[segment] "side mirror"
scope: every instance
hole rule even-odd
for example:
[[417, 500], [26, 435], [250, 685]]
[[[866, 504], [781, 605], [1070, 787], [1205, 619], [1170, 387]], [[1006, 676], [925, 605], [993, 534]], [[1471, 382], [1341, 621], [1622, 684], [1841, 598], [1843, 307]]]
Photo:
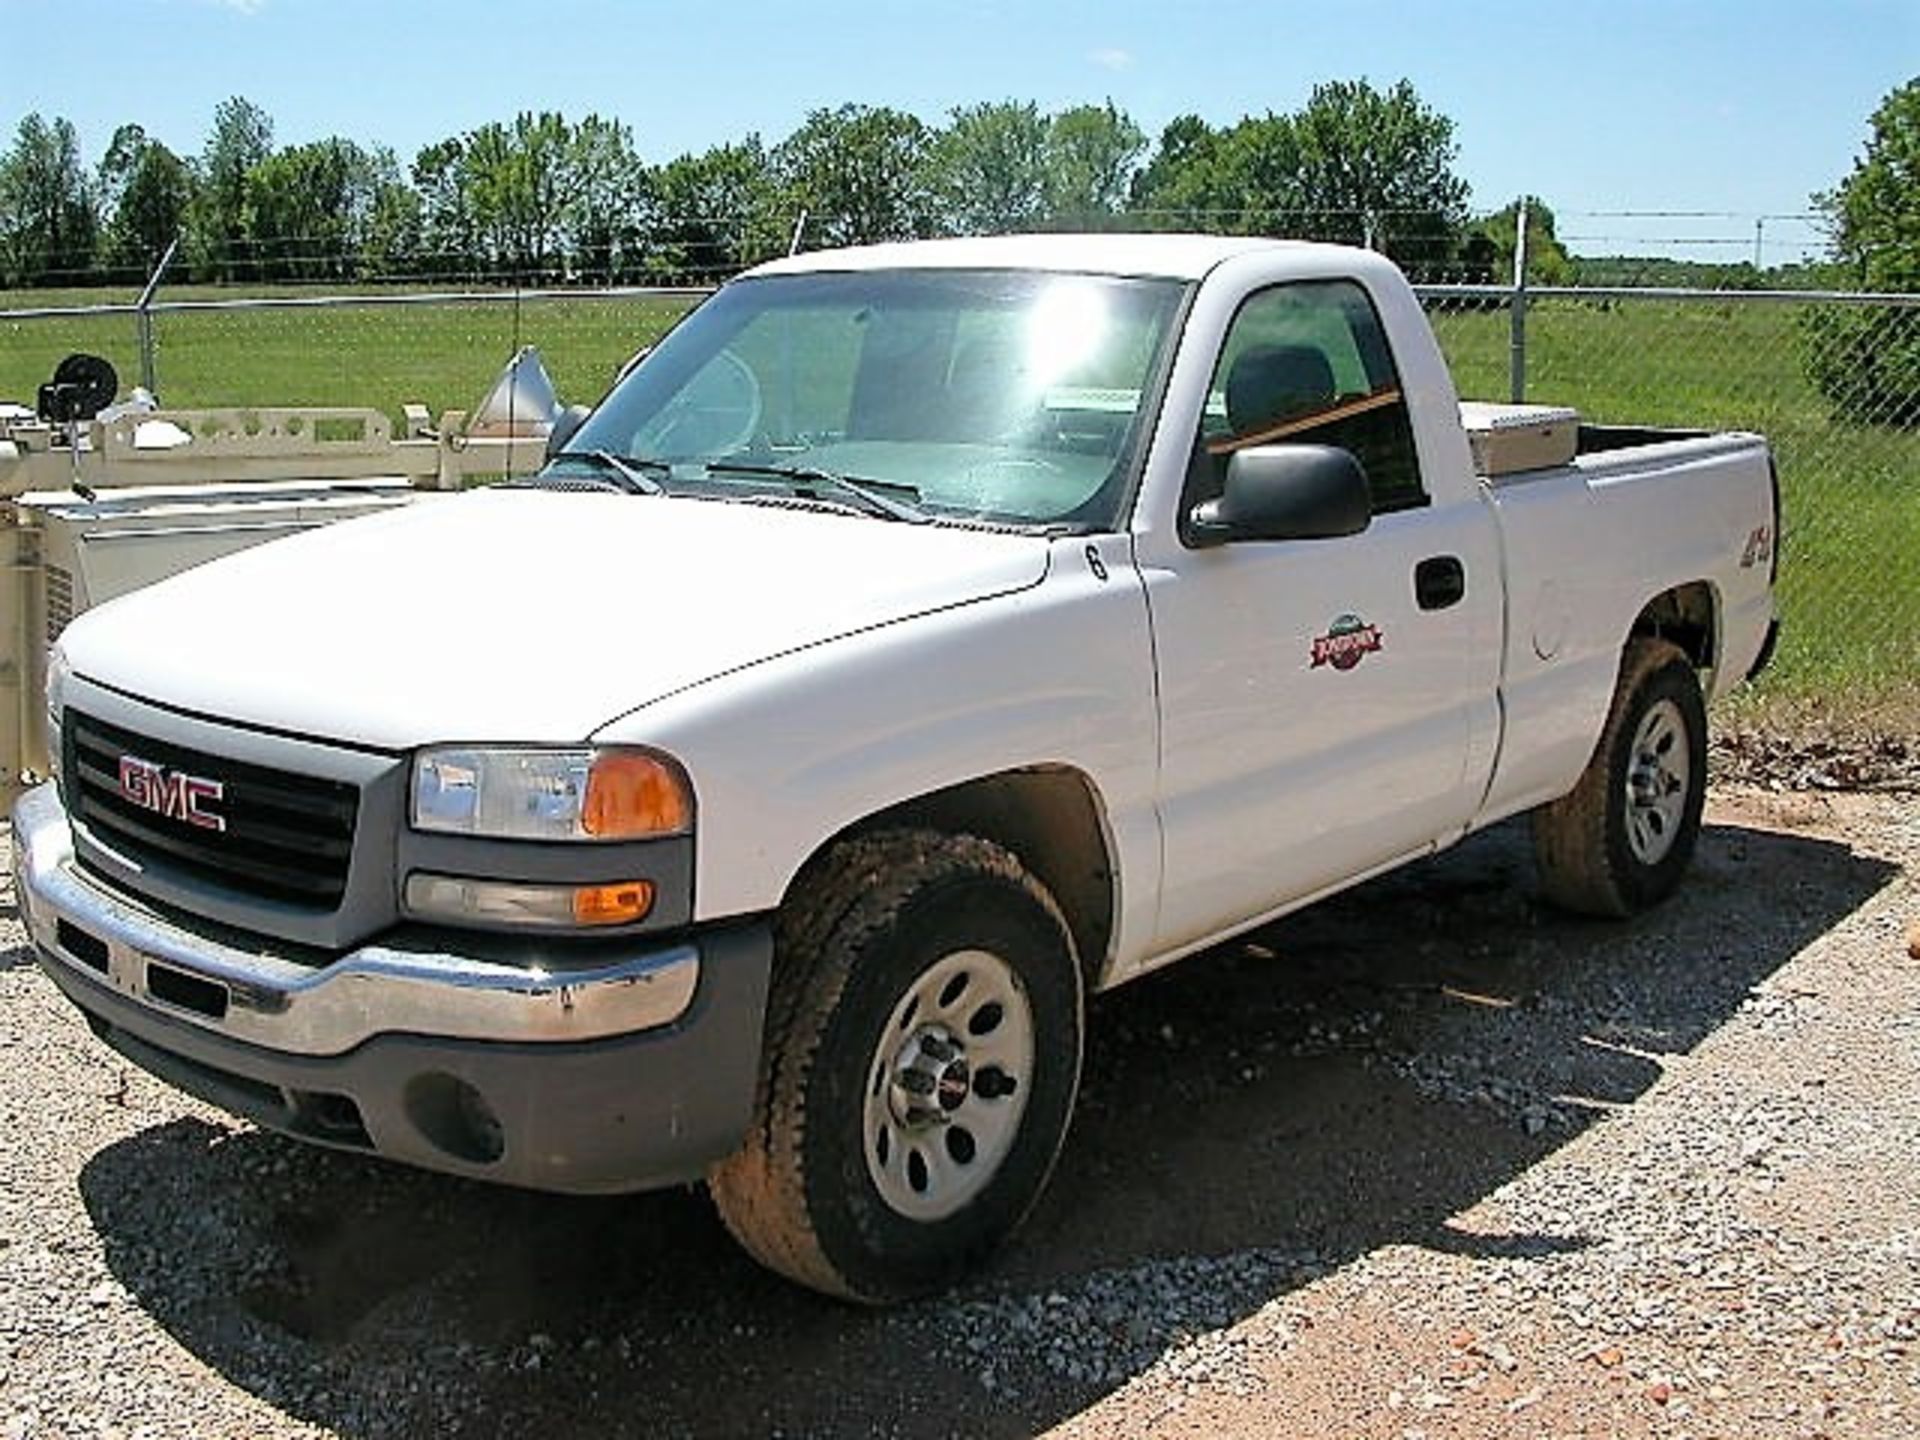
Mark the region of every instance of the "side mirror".
[[1204, 547], [1231, 542], [1334, 538], [1362, 533], [1371, 521], [1371, 496], [1364, 470], [1352, 453], [1339, 447], [1297, 444], [1252, 447], [1231, 454], [1221, 496], [1196, 506], [1187, 518], [1186, 533], [1191, 544]]
[[544, 455], [549, 462], [560, 452], [579, 429], [591, 412], [589, 406], [577, 404], [565, 407], [554, 420], [546, 440]]

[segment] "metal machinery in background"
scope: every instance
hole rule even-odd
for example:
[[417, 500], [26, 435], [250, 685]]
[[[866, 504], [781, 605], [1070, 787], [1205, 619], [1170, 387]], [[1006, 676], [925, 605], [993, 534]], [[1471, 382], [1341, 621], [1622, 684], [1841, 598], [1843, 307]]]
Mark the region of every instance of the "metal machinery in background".
[[314, 407], [165, 410], [137, 390], [131, 403], [111, 405], [118, 381], [105, 361], [71, 355], [40, 390], [35, 408], [0, 404], [0, 738], [0, 797], [7, 803], [47, 771], [43, 693], [47, 650], [73, 616], [135, 588], [255, 544], [539, 467], [559, 404], [536, 352], [529, 346], [514, 356], [474, 412], [449, 411], [433, 424], [424, 405], [406, 405], [401, 435], [382, 411], [362, 408]]

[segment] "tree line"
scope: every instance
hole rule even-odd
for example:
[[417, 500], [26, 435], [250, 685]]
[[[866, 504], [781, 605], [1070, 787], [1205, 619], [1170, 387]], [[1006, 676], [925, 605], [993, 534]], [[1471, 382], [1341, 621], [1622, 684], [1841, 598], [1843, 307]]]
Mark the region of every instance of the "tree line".
[[0, 284], [15, 287], [140, 280], [177, 239], [176, 278], [205, 282], [439, 279], [631, 284], [712, 279], [790, 248], [1034, 229], [1162, 228], [1265, 234], [1369, 244], [1428, 275], [1491, 279], [1512, 249], [1513, 210], [1475, 221], [1455, 161], [1454, 125], [1403, 81], [1382, 91], [1360, 80], [1321, 84], [1299, 110], [1214, 126], [1191, 114], [1170, 122], [1154, 142], [1112, 102], [1049, 111], [1014, 99], [957, 107], [937, 126], [891, 107], [850, 104], [813, 110], [791, 134], [771, 145], [756, 134], [649, 165], [628, 124], [613, 118], [528, 112], [423, 146], [406, 166], [391, 149], [337, 137], [276, 148], [270, 115], [241, 96], [219, 104], [199, 154], [182, 156], [132, 122], [118, 127], [98, 164], [89, 169], [70, 121], [28, 114], [0, 162]]
[[[1455, 125], [1402, 81], [1383, 90], [1359, 80], [1320, 84], [1300, 109], [1215, 124], [1184, 114], [1152, 138], [1112, 102], [1048, 111], [1010, 99], [956, 107], [937, 125], [891, 107], [851, 104], [813, 110], [791, 134], [771, 144], [756, 134], [650, 165], [628, 124], [613, 118], [527, 112], [425, 145], [406, 165], [390, 148], [337, 137], [276, 147], [270, 115], [242, 96], [218, 105], [199, 153], [181, 156], [133, 122], [119, 126], [91, 168], [70, 120], [27, 114], [0, 160], [0, 288], [140, 282], [177, 242], [172, 278], [203, 282], [446, 281], [603, 284], [708, 282], [793, 247], [1040, 229], [1183, 229], [1329, 240], [1380, 248], [1421, 280], [1490, 281], [1509, 278], [1519, 229], [1519, 204], [1475, 216], [1456, 166]], [[1894, 90], [1873, 118], [1875, 163], [1813, 202], [1831, 221], [1835, 240], [1829, 262], [1776, 268], [1667, 261], [1661, 282], [1730, 289], [1855, 284], [1911, 289], [1910, 188], [1898, 182], [1919, 80]], [[1526, 199], [1528, 274], [1536, 284], [1647, 282], [1645, 259], [1574, 259], [1557, 240], [1550, 206]]]

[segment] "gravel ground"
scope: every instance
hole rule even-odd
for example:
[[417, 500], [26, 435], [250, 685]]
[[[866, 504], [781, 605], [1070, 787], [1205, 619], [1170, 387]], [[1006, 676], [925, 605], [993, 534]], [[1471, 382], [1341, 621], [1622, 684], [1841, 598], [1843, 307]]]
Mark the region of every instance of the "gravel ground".
[[1102, 999], [1094, 1010], [1084, 1105], [1048, 1199], [1008, 1253], [964, 1293], [883, 1315], [840, 1308], [770, 1279], [735, 1253], [697, 1191], [589, 1202], [500, 1191], [304, 1148], [223, 1118], [147, 1079], [96, 1044], [22, 951], [9, 895], [0, 908], [0, 1437], [600, 1434], [1188, 1435], [1331, 1436], [1914, 1436], [1920, 1420], [1920, 969], [1903, 936], [1920, 911], [1920, 820], [1909, 793], [1786, 793], [1717, 787], [1695, 876], [1674, 903], [1622, 926], [1573, 921], [1537, 903], [1520, 828], [1502, 827], [1438, 858]]

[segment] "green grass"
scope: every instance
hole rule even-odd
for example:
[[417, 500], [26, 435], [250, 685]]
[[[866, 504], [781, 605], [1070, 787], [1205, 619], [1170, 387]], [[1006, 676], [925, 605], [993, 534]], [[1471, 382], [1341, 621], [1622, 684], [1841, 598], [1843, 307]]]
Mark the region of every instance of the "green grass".
[[[1573, 405], [1593, 420], [1763, 432], [1779, 455], [1787, 518], [1780, 590], [1785, 628], [1780, 656], [1758, 693], [1801, 708], [1841, 697], [1860, 714], [1891, 703], [1899, 714], [1920, 714], [1920, 433], [1835, 423], [1803, 373], [1799, 306], [1727, 302], [1596, 302], [1555, 299], [1535, 302], [1528, 325], [1529, 399]], [[688, 307], [683, 299], [567, 299], [479, 304], [163, 314], [156, 317], [160, 395], [171, 406], [367, 405], [397, 416], [402, 402], [423, 401], [433, 413], [474, 405], [517, 344], [537, 344], [564, 401], [597, 400], [624, 358], [661, 335]], [[114, 316], [0, 322], [0, 398], [28, 400], [64, 354], [81, 348], [108, 356], [130, 386], [140, 376], [133, 318]], [[1435, 326], [1464, 396], [1495, 399], [1507, 393], [1509, 326], [1504, 311], [1437, 314]], [[129, 302], [130, 291], [0, 293], [0, 307]], [[169, 300], [230, 295], [181, 287], [166, 292]]]
[[[155, 316], [157, 381], [162, 400], [171, 407], [342, 405], [379, 408], [398, 421], [402, 404], [422, 401], [434, 415], [475, 405], [519, 344], [536, 345], [563, 401], [597, 401], [625, 359], [641, 346], [656, 342], [689, 306], [685, 300], [642, 297], [622, 300], [594, 299], [206, 312], [160, 313]], [[29, 402], [63, 355], [86, 349], [111, 360], [127, 388], [140, 381], [140, 361], [134, 317], [114, 316], [0, 321], [0, 398]], [[118, 293], [64, 294], [68, 303], [118, 303]], [[16, 292], [0, 302], [47, 304], [37, 291], [29, 299]], [[169, 299], [199, 298], [184, 290]]]

